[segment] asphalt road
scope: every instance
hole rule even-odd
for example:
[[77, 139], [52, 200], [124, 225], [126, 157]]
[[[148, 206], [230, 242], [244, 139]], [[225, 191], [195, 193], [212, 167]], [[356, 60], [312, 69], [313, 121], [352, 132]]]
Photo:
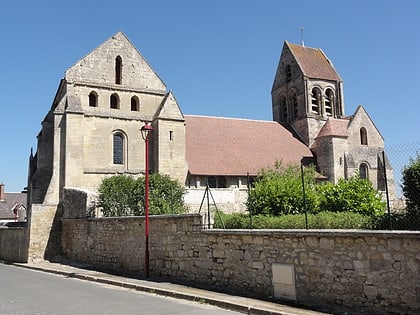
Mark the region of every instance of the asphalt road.
[[133, 290], [95, 283], [72, 278], [25, 269], [9, 265], [0, 264], [0, 314], [75, 314], [79, 315], [86, 314], [144, 314], [169, 315], [173, 314], [194, 315], [232, 315], [241, 313], [221, 309], [213, 306], [145, 293], [138, 292]]

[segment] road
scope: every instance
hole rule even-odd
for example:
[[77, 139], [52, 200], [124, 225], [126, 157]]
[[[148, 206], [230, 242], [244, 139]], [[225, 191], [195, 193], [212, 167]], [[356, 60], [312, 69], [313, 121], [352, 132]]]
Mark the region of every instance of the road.
[[233, 315], [241, 313], [221, 309], [213, 306], [154, 295], [108, 285], [99, 284], [72, 278], [30, 270], [9, 265], [0, 264], [0, 314], [75, 314], [79, 315], [88, 314], [143, 314], [170, 315], [174, 314], [193, 315]]

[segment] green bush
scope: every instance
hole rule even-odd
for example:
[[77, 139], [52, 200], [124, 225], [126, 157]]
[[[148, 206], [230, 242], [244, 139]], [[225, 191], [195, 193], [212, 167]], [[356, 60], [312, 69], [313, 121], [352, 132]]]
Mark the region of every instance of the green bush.
[[[305, 215], [303, 214], [276, 216], [272, 216], [258, 215], [250, 217], [249, 214], [226, 214], [220, 213], [226, 229], [247, 229], [251, 228], [256, 229], [305, 229], [306, 227]], [[314, 214], [307, 214], [308, 226], [311, 229], [374, 229], [374, 223], [370, 216], [352, 212], [322, 212]], [[223, 227], [218, 217], [215, 217], [215, 221], [214, 226], [218, 229]]]
[[402, 186], [403, 193], [406, 198], [407, 211], [414, 216], [420, 216], [420, 156], [418, 153], [415, 159], [410, 158], [409, 164], [405, 166], [402, 172], [403, 177]]
[[[143, 177], [136, 179], [130, 176], [122, 175], [118, 175], [104, 179], [99, 188], [99, 205], [102, 209], [103, 215], [107, 217], [136, 215], [134, 216], [144, 215], [145, 195], [145, 178]], [[174, 214], [186, 212], [186, 208], [183, 201], [183, 196], [185, 193], [185, 188], [180, 185], [176, 180], [172, 180], [169, 176], [156, 173], [149, 176], [149, 214], [153, 215], [158, 214]]]
[[377, 217], [373, 219], [374, 224], [374, 228], [380, 230], [386, 230], [390, 229], [395, 230], [416, 230], [416, 231], [420, 230], [420, 216], [414, 214], [408, 211], [405, 211], [401, 213], [392, 213], [389, 217], [387, 213], [383, 216]]
[[370, 216], [374, 215], [379, 216], [383, 215], [385, 211], [385, 203], [377, 191], [373, 187], [369, 180], [363, 179], [358, 176], [354, 176], [348, 179], [339, 179], [338, 184], [326, 183], [318, 187], [320, 194], [320, 207], [322, 211], [339, 212], [354, 212]]
[[98, 202], [100, 207], [102, 208], [103, 215], [108, 217], [135, 215], [141, 215], [142, 210], [139, 203], [139, 196], [137, 184], [135, 180], [132, 177], [123, 175], [119, 175], [103, 179], [101, 184], [98, 190], [99, 194]]
[[[274, 169], [266, 169], [262, 170], [255, 183], [254, 187], [250, 189], [248, 201], [248, 209], [251, 209], [252, 213], [256, 215], [260, 214], [264, 215], [279, 216], [277, 215], [304, 213], [305, 211], [301, 172], [300, 167], [292, 165], [284, 166], [280, 162], [276, 162]], [[311, 212], [315, 212], [319, 209], [318, 204], [318, 198], [315, 189], [315, 171], [313, 167], [306, 167], [304, 172], [306, 199], [307, 209]]]

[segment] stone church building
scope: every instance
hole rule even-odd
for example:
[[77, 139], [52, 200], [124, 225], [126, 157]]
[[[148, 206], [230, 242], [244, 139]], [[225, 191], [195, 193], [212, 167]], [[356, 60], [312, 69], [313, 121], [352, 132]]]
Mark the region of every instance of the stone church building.
[[[359, 106], [353, 116], [345, 116], [342, 80], [322, 50], [291, 44], [285, 41], [272, 88], [272, 101], [273, 121], [265, 121], [184, 115], [175, 97], [158, 75], [123, 33], [118, 32], [69, 68], [60, 82], [51, 107], [42, 123], [36, 153], [31, 153], [28, 181], [28, 195], [32, 213], [47, 211], [53, 215], [63, 202], [65, 187], [86, 191], [95, 191], [105, 177], [120, 174], [139, 176], [145, 173], [145, 146], [139, 128], [151, 122], [153, 129], [150, 145], [150, 171], [169, 175], [188, 187], [186, 202], [194, 208], [200, 203], [206, 183], [215, 189], [216, 201], [235, 210], [243, 210], [248, 178], [256, 176], [261, 168], [273, 166], [277, 160], [287, 163], [300, 164], [303, 158], [316, 163], [319, 173], [327, 180], [335, 182], [340, 178], [358, 174], [367, 178], [380, 190], [385, 190], [384, 164], [392, 175], [391, 165], [383, 157], [384, 139], [364, 108]], [[388, 176], [391, 185], [394, 177]]]

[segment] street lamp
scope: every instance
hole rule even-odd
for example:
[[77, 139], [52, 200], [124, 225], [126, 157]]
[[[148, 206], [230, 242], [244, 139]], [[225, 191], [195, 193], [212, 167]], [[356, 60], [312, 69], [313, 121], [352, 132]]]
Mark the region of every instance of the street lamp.
[[144, 126], [140, 128], [142, 137], [145, 142], [145, 277], [148, 278], [149, 276], [149, 208], [148, 188], [149, 180], [149, 142], [153, 128], [150, 123], [146, 122]]

